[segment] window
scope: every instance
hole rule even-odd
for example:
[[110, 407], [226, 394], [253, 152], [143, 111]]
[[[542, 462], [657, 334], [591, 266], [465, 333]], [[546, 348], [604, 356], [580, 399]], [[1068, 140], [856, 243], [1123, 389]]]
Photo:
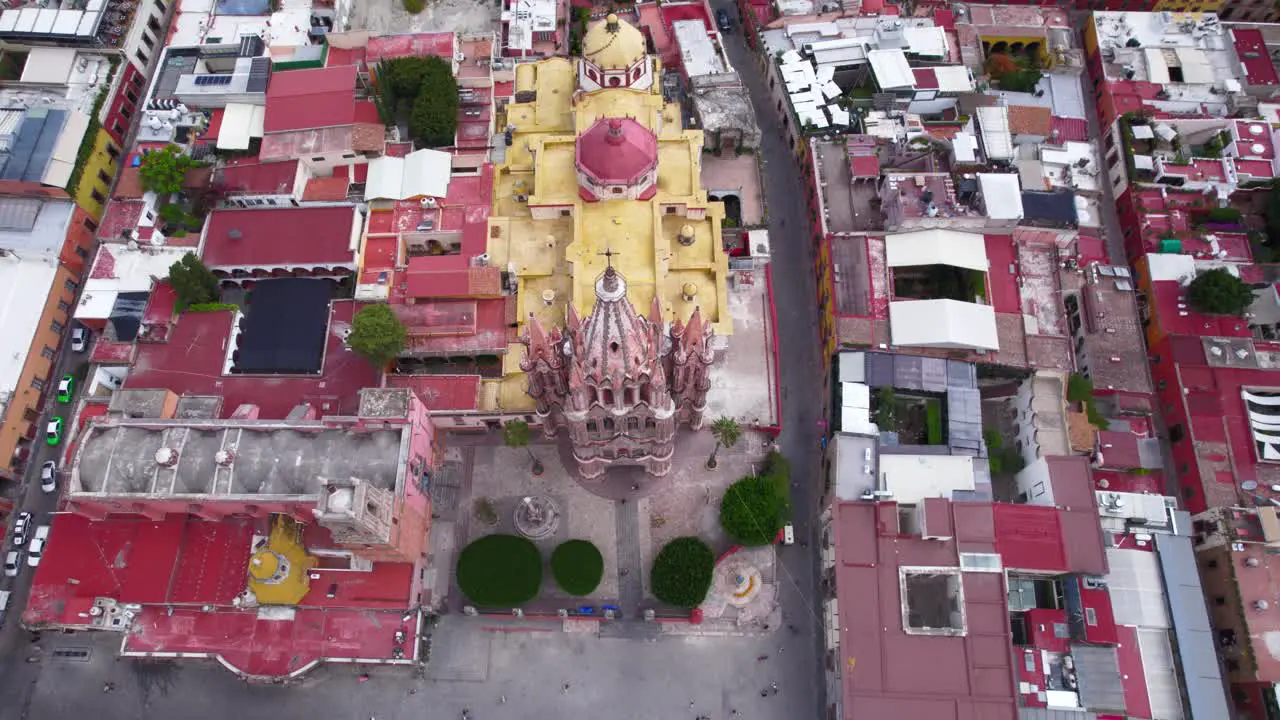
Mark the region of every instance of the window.
[[135, 73], [130, 77], [130, 81], [136, 88], [141, 89], [143, 86], [143, 79], [141, 75]]
[[88, 250], [81, 246], [76, 246], [74, 249], [76, 255], [82, 259], [88, 259]]
[[132, 113], [132, 109], [126, 106], [122, 105], [120, 108], [120, 115], [127, 120], [127, 119], [131, 118]]
[[40, 378], [33, 378], [31, 382], [31, 388], [38, 391], [42, 391], [45, 383], [44, 379]]
[[325, 158], [323, 157], [313, 157], [311, 158], [312, 162], [324, 162]]
[[1212, 569], [1218, 568], [1218, 560], [1212, 559], [1206, 562], [1206, 567]]
[[618, 195], [623, 193], [623, 188], [619, 187], [615, 187], [611, 189], [612, 194]]
[[136, 104], [138, 100], [136, 93], [132, 90], [126, 88], [125, 93], [126, 98], [128, 99], [131, 104]]
[[34, 409], [28, 408], [24, 410], [23, 417], [24, 421], [29, 423], [33, 423], [37, 421], [39, 417], [39, 413]]
[[52, 321], [50, 327], [53, 332], [60, 335], [64, 332], [65, 326], [61, 323], [57, 321]]
[[571, 210], [567, 209], [564, 209], [560, 210], [560, 216], [563, 217], [570, 217], [572, 213]]
[[639, 418], [633, 417], [628, 417], [626, 421], [627, 432], [639, 431]]
[[160, 25], [157, 19], [153, 15], [148, 22], [148, 28], [158, 35], [161, 34], [161, 30]]
[[645, 430], [654, 430], [656, 427], [656, 421], [652, 418], [645, 418]]
[[353, 159], [357, 156], [353, 153], [344, 153], [343, 156], [344, 159]]
[[55, 356], [55, 352], [53, 348], [46, 346], [44, 346], [41, 352], [41, 356], [46, 359], [52, 360]]
[[618, 76], [609, 77], [608, 84], [611, 87], [617, 87], [621, 85], [621, 80]]
[[126, 132], [126, 128], [121, 124], [119, 120], [115, 120], [113, 123], [112, 129], [115, 134], [123, 136]]
[[106, 147], [106, 151], [109, 156], [114, 160], [118, 161], [120, 154], [120, 150], [112, 144], [108, 143]]
[[154, 39], [148, 33], [144, 31], [141, 37], [143, 44], [145, 44], [148, 49], [154, 49]]
[[588, 432], [593, 434], [598, 431], [598, 423], [594, 420], [588, 420], [586, 423], [586, 428]]
[[102, 183], [109, 185], [111, 181], [111, 178], [105, 171], [99, 170], [97, 177]]
[[602, 403], [605, 405], [610, 406], [614, 405], [614, 392], [610, 389], [602, 389]]
[[1160, 380], [1157, 384], [1158, 390], [1162, 391], [1167, 388], [1167, 380]]
[[64, 282], [64, 288], [70, 291], [75, 292], [79, 286], [77, 282], [73, 280], [69, 279]]
[[1223, 596], [1215, 596], [1214, 601], [1215, 605], [1221, 606], [1226, 604], [1226, 598]]
[[615, 424], [613, 418], [603, 418], [603, 429], [607, 432], [613, 432], [615, 429]]
[[64, 300], [59, 300], [57, 305], [58, 311], [65, 313], [69, 313], [71, 310], [71, 305]]
[[[155, 7], [162, 16], [166, 10], [166, 4], [160, 0], [155, 0]], [[212, 39], [209, 39], [208, 42], [216, 42]]]
[[91, 196], [93, 200], [99, 203], [106, 203], [106, 198], [102, 193], [95, 189], [96, 190], [91, 191]]
[[135, 57], [139, 60], [141, 64], [145, 66], [149, 63], [149, 56], [141, 48], [135, 53]]
[[1185, 436], [1185, 432], [1184, 427], [1180, 424], [1175, 424], [1169, 427], [1169, 440], [1173, 443], [1181, 442]]

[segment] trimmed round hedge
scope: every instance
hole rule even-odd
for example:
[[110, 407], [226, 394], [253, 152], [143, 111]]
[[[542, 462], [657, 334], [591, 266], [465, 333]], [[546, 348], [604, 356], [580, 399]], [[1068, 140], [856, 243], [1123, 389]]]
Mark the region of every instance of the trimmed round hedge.
[[576, 596], [586, 596], [595, 590], [603, 577], [604, 563], [602, 554], [596, 546], [589, 541], [574, 539], [560, 544], [553, 552], [550, 563], [553, 576], [558, 586], [567, 593]]
[[720, 506], [720, 523], [729, 536], [737, 543], [746, 546], [760, 546], [772, 543], [783, 526], [786, 512], [785, 499], [781, 495], [773, 478], [766, 476], [750, 476], [733, 483], [726, 491]]
[[694, 608], [701, 604], [710, 588], [714, 570], [715, 556], [705, 542], [695, 537], [678, 537], [664, 546], [655, 559], [651, 578], [652, 592], [662, 602], [684, 608]]
[[543, 560], [536, 546], [528, 539], [514, 535], [494, 534], [477, 539], [463, 549], [457, 561], [457, 581], [464, 594], [477, 606], [514, 608], [536, 598], [542, 582]]

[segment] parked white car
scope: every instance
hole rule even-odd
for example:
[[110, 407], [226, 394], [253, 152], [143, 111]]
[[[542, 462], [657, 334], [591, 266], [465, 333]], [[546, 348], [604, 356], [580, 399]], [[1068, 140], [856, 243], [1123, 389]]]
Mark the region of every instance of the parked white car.
[[4, 575], [7, 577], [16, 577], [19, 572], [19, 555], [17, 551], [11, 551], [5, 556], [4, 569]]
[[44, 493], [53, 493], [56, 489], [57, 465], [55, 461], [48, 461], [43, 464], [41, 471], [41, 488]]
[[89, 331], [85, 328], [81, 327], [77, 327], [73, 329], [71, 336], [71, 347], [74, 352], [81, 353], [86, 351], [89, 343]]

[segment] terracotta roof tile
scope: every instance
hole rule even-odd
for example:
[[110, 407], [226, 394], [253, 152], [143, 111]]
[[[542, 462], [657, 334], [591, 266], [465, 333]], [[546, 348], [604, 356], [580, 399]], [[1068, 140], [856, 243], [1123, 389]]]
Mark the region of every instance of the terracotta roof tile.
[[1052, 113], [1049, 108], [1034, 106], [1009, 106], [1008, 110], [1010, 131], [1014, 134], [1026, 134], [1040, 136], [1048, 138], [1052, 132]]

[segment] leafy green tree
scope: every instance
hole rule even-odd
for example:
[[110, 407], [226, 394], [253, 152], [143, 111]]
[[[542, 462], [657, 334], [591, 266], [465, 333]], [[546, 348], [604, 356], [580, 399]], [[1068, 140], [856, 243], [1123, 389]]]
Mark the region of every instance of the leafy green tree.
[[384, 367], [402, 352], [405, 346], [406, 334], [405, 328], [387, 304], [372, 304], [364, 307], [355, 314], [352, 323], [352, 329], [347, 341], [352, 350], [380, 368]]
[[1242, 316], [1254, 301], [1254, 293], [1247, 283], [1223, 268], [1214, 268], [1199, 273], [1187, 288], [1187, 298], [1195, 309], [1203, 313]]
[[187, 252], [182, 258], [171, 265], [169, 271], [169, 282], [177, 297], [177, 308], [181, 310], [193, 305], [200, 305], [215, 302], [218, 298], [218, 280], [194, 253]]
[[425, 7], [425, 0], [403, 0], [403, 7], [408, 12], [415, 15], [421, 13]]
[[783, 526], [787, 510], [785, 493], [780, 492], [777, 479], [767, 474], [745, 477], [736, 482], [727, 489], [720, 505], [720, 523], [728, 535], [738, 544], [749, 546], [758, 546], [772, 543]]
[[579, 597], [589, 595], [597, 588], [603, 576], [604, 561], [600, 550], [589, 541], [574, 539], [560, 544], [553, 552], [550, 563], [552, 573], [559, 587], [570, 594]]
[[532, 471], [534, 475], [541, 475], [544, 470], [542, 463], [528, 446], [531, 440], [531, 431], [529, 425], [522, 420], [513, 419], [505, 422], [503, 426], [503, 440], [505, 445], [512, 448], [525, 448], [532, 460]]
[[184, 154], [178, 146], [170, 145], [160, 150], [147, 153], [143, 156], [139, 171], [143, 188], [160, 194], [170, 194], [181, 190], [186, 173], [198, 164], [190, 157]]
[[713, 451], [705, 464], [708, 469], [715, 469], [718, 463], [717, 458], [718, 451], [723, 447], [727, 449], [736, 445], [740, 438], [742, 433], [740, 425], [733, 418], [722, 416], [713, 422], [710, 429], [716, 441]]
[[456, 570], [458, 584], [463, 593], [475, 604], [484, 607], [513, 608], [534, 600], [542, 584], [543, 561], [538, 548], [528, 539], [512, 535], [496, 534], [477, 539], [464, 548], [458, 558]]
[[655, 559], [651, 577], [651, 586], [654, 596], [662, 602], [684, 608], [694, 608], [701, 604], [710, 588], [714, 571], [715, 557], [710, 548], [701, 540], [695, 537], [678, 537], [664, 546]]
[[449, 63], [439, 58], [414, 56], [384, 61], [377, 66], [376, 73], [378, 94], [377, 105], [383, 122], [389, 126], [403, 120], [407, 122], [411, 136], [422, 146], [431, 147], [452, 146], [454, 142], [459, 104], [458, 87]]

